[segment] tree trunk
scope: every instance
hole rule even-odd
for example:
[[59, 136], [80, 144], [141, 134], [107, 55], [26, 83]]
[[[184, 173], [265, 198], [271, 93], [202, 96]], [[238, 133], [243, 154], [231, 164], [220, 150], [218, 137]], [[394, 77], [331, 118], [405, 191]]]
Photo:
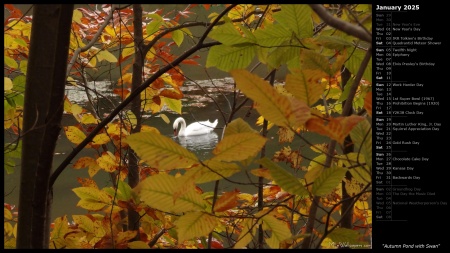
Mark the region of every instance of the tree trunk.
[[[132, 85], [132, 92], [135, 92], [142, 83], [143, 65], [145, 56], [142, 49], [143, 47], [142, 18], [142, 8], [141, 4], [133, 4], [134, 14], [134, 18], [133, 23], [135, 28], [134, 31], [135, 59], [133, 64]], [[139, 177], [138, 159], [136, 153], [131, 149], [129, 153], [128, 162], [129, 160], [128, 173], [128, 183], [132, 189], [139, 183]], [[135, 133], [140, 132], [141, 126], [141, 100], [139, 94], [131, 103], [131, 110], [137, 119], [136, 126], [132, 127], [131, 133]], [[129, 207], [128, 212], [128, 229], [138, 231], [136, 238], [139, 238], [139, 214]]]
[[19, 210], [17, 238], [17, 248], [48, 248], [49, 236], [49, 218], [51, 203], [51, 199], [47, 199], [49, 192], [48, 183], [52, 165], [54, 151], [59, 133], [61, 129], [60, 123], [62, 118], [66, 68], [68, 55], [71, 22], [73, 10], [73, 4], [64, 4], [60, 5], [35, 5], [33, 12], [33, 24], [31, 34], [29, 59], [26, 80], [23, 129], [25, 133], [23, 140], [21, 177], [19, 203]]

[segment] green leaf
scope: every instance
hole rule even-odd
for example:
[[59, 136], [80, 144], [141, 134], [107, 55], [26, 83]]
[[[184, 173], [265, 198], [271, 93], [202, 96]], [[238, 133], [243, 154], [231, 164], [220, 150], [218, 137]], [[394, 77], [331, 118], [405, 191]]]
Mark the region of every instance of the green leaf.
[[255, 102], [257, 111], [267, 120], [279, 126], [290, 127], [296, 128], [304, 124], [310, 117], [310, 108], [306, 103], [295, 98], [285, 96], [279, 93], [267, 82], [263, 80], [258, 76], [246, 70], [234, 70], [229, 73], [231, 73], [236, 83], [238, 89], [239, 89], [247, 96]]
[[127, 201], [131, 199], [132, 195], [132, 190], [129, 184], [125, 183], [124, 181], [118, 180], [118, 190], [120, 194], [119, 193], [119, 198], [120, 200]]
[[331, 167], [333, 168], [328, 168], [323, 170], [319, 177], [314, 180], [313, 188], [312, 189], [312, 193], [317, 196], [323, 196], [329, 194], [332, 190], [338, 186], [338, 185], [343, 179], [347, 170], [348, 169], [337, 167]]
[[364, 120], [360, 122], [352, 129], [351, 133], [350, 131], [350, 136], [357, 149], [359, 149], [364, 156], [366, 164], [370, 169], [372, 166], [372, 128], [368, 120]]
[[256, 39], [256, 42], [259, 46], [264, 47], [274, 47], [282, 45], [285, 41], [290, 41], [292, 37], [292, 33], [286, 29], [285, 28], [285, 27], [279, 24], [276, 24], [272, 25], [267, 26], [267, 28], [263, 29], [257, 29], [254, 34]]
[[228, 124], [225, 130], [224, 136], [226, 137], [227, 136], [239, 133], [257, 133], [257, 131], [253, 129], [250, 125], [241, 118], [237, 118]]
[[299, 39], [304, 38], [313, 37], [313, 29], [312, 12], [311, 8], [307, 5], [301, 4], [290, 4], [288, 5], [281, 5], [281, 11], [273, 15], [276, 20], [283, 26], [290, 29], [296, 34]]
[[163, 21], [162, 17], [157, 14], [153, 14], [155, 13], [147, 15], [147, 17], [152, 18], [154, 19], [146, 26], [147, 37], [153, 34], [158, 31], [160, 27], [163, 23]]
[[347, 246], [356, 245], [366, 244], [368, 243], [360, 240], [358, 239], [362, 236], [356, 231], [351, 229], [343, 228], [336, 228], [326, 237], [330, 239], [334, 242], [339, 245], [349, 245]]
[[295, 195], [304, 196], [308, 196], [309, 194], [307, 190], [303, 184], [295, 177], [284, 169], [266, 157], [265, 157], [257, 161], [262, 165], [269, 170], [272, 177], [277, 184], [285, 191], [291, 194]]
[[215, 156], [211, 160], [228, 161], [238, 161], [247, 159], [249, 157], [256, 155], [267, 141], [268, 140], [257, 133], [239, 133], [235, 134], [226, 136], [220, 141], [212, 152]]
[[127, 142], [133, 150], [137, 153], [139, 157], [147, 162], [151, 166], [157, 168], [161, 171], [174, 169], [177, 168], [186, 168], [198, 162], [197, 157], [192, 153], [172, 140], [172, 139], [154, 132], [142, 132], [129, 135], [126, 139]]
[[176, 44], [180, 47], [184, 39], [184, 35], [183, 31], [179, 30], [176, 30], [172, 32], [172, 38]]
[[307, 105], [311, 106], [318, 101], [321, 97], [325, 89], [325, 83], [320, 83], [319, 80], [326, 75], [326, 74], [318, 69], [310, 70], [312, 69], [297, 69], [290, 71], [293, 73], [286, 76], [286, 81], [285, 88], [294, 96], [300, 100], [305, 102]]
[[[349, 59], [345, 64], [345, 65], [349, 70], [352, 74], [356, 75], [364, 58], [366, 53], [365, 51], [360, 49], [356, 49], [353, 53], [352, 52]], [[364, 72], [363, 77], [364, 79], [370, 81], [368, 82], [372, 82], [372, 59], [370, 59], [370, 61], [367, 67]]]
[[268, 53], [267, 60], [267, 64], [272, 68], [278, 68], [282, 65], [284, 64], [288, 64], [289, 68], [293, 68], [295, 61], [298, 65], [300, 61], [300, 48], [298, 47], [293, 46], [289, 45], [291, 46], [284, 46], [276, 47]]
[[8, 91], [12, 89], [13, 87], [13, 83], [11, 79], [7, 77], [4, 77], [4, 91]]
[[178, 234], [178, 240], [180, 244], [185, 241], [196, 237], [207, 236], [215, 227], [218, 223], [219, 219], [207, 213], [203, 212], [190, 212], [180, 217], [177, 221], [174, 222], [176, 226]]
[[300, 58], [301, 56], [301, 65], [302, 69], [311, 69], [315, 70], [319, 69], [321, 71], [330, 75], [331, 76], [335, 74], [336, 73], [332, 73], [330, 67], [328, 59], [324, 56], [314, 51], [306, 49], [301, 49]]
[[175, 191], [179, 185], [175, 177], [167, 174], [156, 174], [141, 181], [133, 190], [139, 195], [141, 200], [146, 204], [152, 207], [165, 212], [172, 212], [177, 213], [186, 212], [194, 210], [202, 210], [205, 208], [205, 204], [200, 194], [195, 191], [194, 184], [187, 188], [183, 195], [174, 200], [174, 195]]
[[250, 45], [255, 42], [252, 38], [247, 37], [243, 37], [241, 34], [235, 27], [232, 23], [225, 23], [225, 24], [218, 26], [210, 32], [208, 36], [211, 38], [220, 42], [224, 45], [231, 46], [238, 44], [247, 43], [251, 43], [248, 45]]
[[323, 46], [327, 48], [338, 50], [341, 50], [347, 47], [351, 47], [352, 45], [353, 44], [349, 41], [341, 37], [337, 36], [320, 35], [317, 39], [317, 42], [321, 44]]
[[17, 69], [18, 68], [18, 64], [17, 63], [14, 59], [10, 57], [5, 55], [4, 58], [4, 63], [9, 67], [13, 69]]
[[292, 235], [286, 223], [280, 220], [269, 214], [265, 213], [268, 212], [263, 210], [254, 215], [257, 217], [261, 217], [262, 223], [263, 221], [263, 229], [266, 230], [270, 230], [271, 234], [270, 238], [266, 238], [265, 240], [269, 247], [273, 249], [279, 249], [280, 247], [279, 243], [291, 237], [292, 237]]
[[243, 47], [234, 47], [223, 45], [218, 45], [211, 47], [207, 57], [206, 66], [207, 68], [211, 67], [215, 67], [221, 70], [225, 71], [229, 71], [233, 69], [242, 69], [247, 67], [251, 62], [255, 56], [255, 52], [256, 46], [252, 45]]
[[179, 184], [186, 184], [187, 182], [191, 182], [199, 184], [218, 180], [232, 176], [236, 173], [241, 171], [241, 168], [237, 164], [233, 163], [226, 162], [222, 162], [215, 160], [208, 160], [203, 162], [205, 166], [201, 165], [190, 169], [179, 179], [183, 181]]
[[13, 79], [13, 83], [14, 85], [13, 90], [17, 92], [24, 92], [25, 90], [26, 76], [24, 75], [18, 75]]
[[169, 109], [179, 114], [182, 114], [182, 101], [178, 99], [173, 99], [166, 97], [162, 97], [162, 99], [166, 105], [167, 105]]

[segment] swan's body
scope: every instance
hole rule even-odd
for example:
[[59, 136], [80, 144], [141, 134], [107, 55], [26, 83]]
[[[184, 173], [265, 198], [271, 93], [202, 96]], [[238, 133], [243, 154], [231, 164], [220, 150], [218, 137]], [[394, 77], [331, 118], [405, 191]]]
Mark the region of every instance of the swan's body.
[[[195, 122], [191, 124], [186, 127], [186, 123], [184, 119], [180, 117], [175, 120], [173, 124], [174, 134], [176, 136], [191, 136], [207, 134], [211, 132], [216, 127], [218, 123], [218, 122], [217, 118], [214, 122], [207, 121], [203, 121]], [[181, 127], [179, 128], [180, 123]]]

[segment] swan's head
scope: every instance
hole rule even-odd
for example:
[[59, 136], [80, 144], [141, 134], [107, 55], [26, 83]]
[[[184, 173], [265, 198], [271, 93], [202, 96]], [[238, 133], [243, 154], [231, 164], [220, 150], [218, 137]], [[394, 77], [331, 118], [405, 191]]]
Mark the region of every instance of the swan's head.
[[178, 135], [180, 131], [178, 131], [179, 123], [184, 122], [184, 119], [180, 117], [176, 119], [173, 124], [174, 136], [178, 136]]

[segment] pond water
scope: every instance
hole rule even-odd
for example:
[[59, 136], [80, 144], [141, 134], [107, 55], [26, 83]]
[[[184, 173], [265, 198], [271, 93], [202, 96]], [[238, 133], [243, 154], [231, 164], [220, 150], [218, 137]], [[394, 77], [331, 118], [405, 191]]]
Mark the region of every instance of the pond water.
[[[157, 128], [162, 134], [171, 138], [176, 142], [195, 153], [201, 160], [209, 159], [212, 155], [212, 151], [222, 136], [222, 131], [224, 124], [224, 116], [228, 119], [229, 106], [233, 98], [233, 86], [231, 77], [222, 79], [208, 80], [192, 82], [186, 82], [183, 88], [185, 96], [182, 101], [183, 105], [183, 117], [186, 121], [187, 125], [195, 121], [213, 120], [218, 119], [219, 123], [214, 131], [208, 135], [192, 137], [177, 137], [173, 135], [172, 122], [181, 115], [167, 111], [163, 113], [172, 121], [168, 125], [161, 117], [149, 114], [143, 115], [143, 123]], [[73, 169], [70, 164], [61, 174], [54, 184], [54, 197], [52, 215], [52, 219], [65, 215], [84, 214], [88, 211], [75, 206], [79, 199], [71, 189], [81, 186], [76, 179], [89, 177], [87, 169]], [[253, 185], [248, 184], [250, 180], [257, 183], [257, 178], [248, 171], [257, 167], [257, 165], [252, 165], [229, 178], [233, 183], [223, 180], [219, 185], [219, 191], [230, 191], [237, 188], [242, 192], [257, 193], [257, 188]], [[14, 174], [5, 175], [4, 193], [5, 192], [4, 202], [18, 205], [20, 166], [16, 166]], [[109, 113], [118, 102], [111, 98], [111, 82], [102, 82], [91, 82], [89, 86], [101, 93], [105, 97], [98, 100], [99, 108], [101, 113]], [[58, 166], [75, 147], [62, 132], [58, 141], [54, 158], [54, 169]], [[234, 116], [243, 118], [247, 122], [255, 129], [260, 131], [261, 127], [256, 125], [258, 114], [255, 110], [250, 110], [250, 101]], [[78, 87], [68, 86], [66, 94], [72, 102], [86, 107], [87, 97], [85, 91]], [[279, 144], [276, 134], [277, 127], [273, 127], [269, 132], [266, 152], [271, 155], [285, 144]], [[93, 178], [100, 188], [111, 186], [110, 175], [101, 170]], [[289, 145], [294, 149], [302, 147], [302, 154], [314, 158], [314, 153], [306, 145], [297, 140]], [[79, 157], [86, 156], [94, 157], [97, 152], [93, 149], [85, 149], [72, 160], [73, 164]], [[63, 125], [75, 125], [76, 121], [72, 115], [65, 114], [63, 118]], [[215, 183], [207, 183], [199, 186], [205, 191], [212, 191]], [[238, 104], [245, 99], [242, 95], [237, 97]], [[9, 136], [5, 136], [6, 143]], [[205, 96], [205, 90], [209, 95]]]

